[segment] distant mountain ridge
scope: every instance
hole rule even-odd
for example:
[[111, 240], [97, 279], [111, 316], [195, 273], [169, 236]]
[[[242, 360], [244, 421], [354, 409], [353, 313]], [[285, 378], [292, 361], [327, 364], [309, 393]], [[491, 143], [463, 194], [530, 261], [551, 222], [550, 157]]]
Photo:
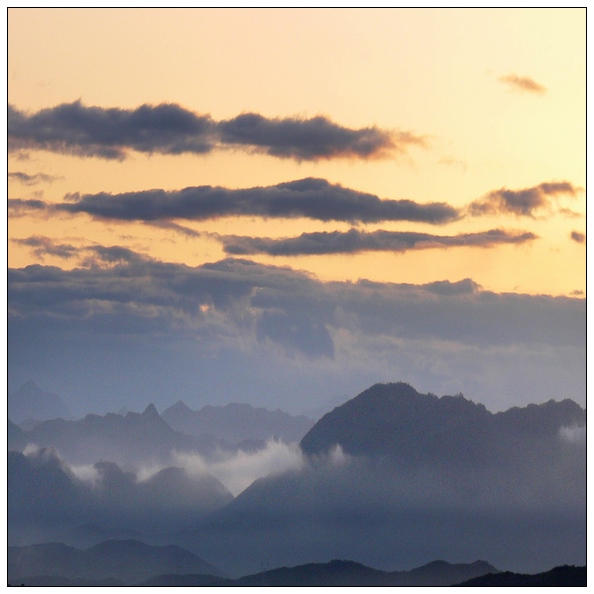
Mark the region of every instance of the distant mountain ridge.
[[96, 580], [115, 579], [130, 585], [147, 579], [160, 573], [177, 574], [197, 573], [218, 576], [224, 576], [223, 572], [186, 550], [176, 546], [153, 546], [134, 540], [110, 540], [84, 550], [73, 548], [60, 543], [52, 543], [8, 548], [8, 579], [27, 583], [26, 576], [60, 576], [71, 579]]
[[313, 420], [303, 416], [293, 416], [279, 410], [272, 411], [259, 407], [254, 407], [248, 404], [232, 403], [222, 406], [215, 406], [207, 405], [200, 409], [193, 411], [183, 401], [179, 401], [161, 413], [161, 417], [175, 430], [194, 436], [208, 435], [234, 443], [249, 439], [255, 439], [266, 440], [272, 438], [282, 439], [287, 442], [295, 442], [300, 440], [314, 424]]
[[455, 585], [467, 587], [587, 587], [587, 570], [586, 566], [570, 566], [566, 565], [556, 567], [546, 572], [535, 574], [524, 574], [509, 572], [489, 573], [485, 575], [473, 578]]
[[33, 381], [27, 381], [20, 389], [15, 392], [8, 394], [8, 415], [14, 422], [19, 423], [28, 420], [41, 421], [58, 418], [70, 419], [71, 413], [58, 395], [51, 393], [42, 391]]
[[159, 415], [154, 405], [150, 404], [142, 413], [128, 413], [124, 416], [112, 413], [102, 416], [90, 414], [80, 420], [72, 421], [61, 419], [54, 419], [39, 423], [30, 431], [22, 432], [27, 441], [41, 447], [55, 447], [61, 456], [72, 463], [93, 463], [99, 460], [107, 460], [120, 464], [124, 464], [140, 460], [148, 461], [152, 458], [162, 460], [168, 458], [172, 449], [198, 450], [199, 445], [197, 441], [173, 430]]

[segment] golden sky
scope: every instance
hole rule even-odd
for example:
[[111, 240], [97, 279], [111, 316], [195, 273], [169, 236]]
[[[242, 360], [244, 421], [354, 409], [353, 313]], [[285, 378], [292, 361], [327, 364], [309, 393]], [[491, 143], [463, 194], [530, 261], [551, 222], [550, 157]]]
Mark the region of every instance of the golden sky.
[[321, 405], [324, 398], [347, 398], [379, 381], [406, 381], [422, 392], [465, 394], [494, 410], [563, 396], [585, 403], [586, 183], [586, 9], [8, 9], [8, 365], [10, 390], [33, 378], [43, 389], [60, 394], [76, 414], [144, 408], [150, 400], [162, 409], [181, 398], [194, 408], [203, 403], [248, 402], [300, 413]]
[[[266, 10], [10, 9], [8, 21], [8, 100], [15, 109], [28, 115], [78, 100], [84, 106], [133, 110], [144, 104], [174, 103], [191, 112], [221, 121], [252, 112], [269, 119], [326, 117], [339, 126], [352, 129], [375, 127], [421, 139], [389, 154], [367, 159], [350, 156], [311, 160], [274, 157], [236, 146], [224, 146], [205, 154], [170, 155], [129, 150], [122, 161], [31, 148], [9, 152], [8, 171], [40, 178], [9, 177], [9, 198], [61, 203], [65, 195], [134, 192], [159, 188], [170, 191], [205, 185], [236, 189], [266, 186], [312, 177], [384, 199], [407, 199], [418, 203], [443, 202], [460, 209], [501, 188], [518, 192], [551, 182], [569, 182], [576, 192], [548, 197], [547, 204], [521, 215], [511, 212], [468, 217], [443, 225], [404, 221], [384, 221], [356, 226], [361, 231], [406, 231], [450, 236], [499, 229], [514, 233], [532, 232], [537, 238], [517, 244], [482, 247], [457, 247], [301, 256], [251, 255], [251, 259], [310, 271], [326, 280], [371, 280], [416, 283], [471, 278], [488, 290], [566, 295], [585, 290], [585, 243], [579, 241], [585, 232], [585, 10], [568, 10], [429, 10]], [[171, 220], [204, 234], [200, 238], [142, 224], [91, 219], [87, 214], [49, 216], [29, 211], [16, 218], [10, 210], [9, 239], [41, 236], [79, 247], [90, 243], [128, 246], [160, 259], [196, 265], [226, 257], [221, 244], [203, 233], [282, 238], [317, 231], [348, 231], [352, 222], [241, 216], [197, 221]], [[21, 267], [41, 259], [28, 245], [9, 243], [9, 266]], [[75, 264], [45, 253], [42, 262], [68, 268]]]

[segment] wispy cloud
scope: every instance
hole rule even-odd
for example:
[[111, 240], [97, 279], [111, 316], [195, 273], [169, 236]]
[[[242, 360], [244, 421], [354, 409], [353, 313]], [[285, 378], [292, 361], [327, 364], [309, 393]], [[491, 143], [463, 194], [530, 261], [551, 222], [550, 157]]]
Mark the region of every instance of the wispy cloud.
[[386, 231], [382, 230], [368, 232], [351, 229], [347, 232], [326, 232], [304, 233], [298, 237], [277, 239], [235, 236], [224, 236], [220, 238], [223, 243], [225, 252], [234, 255], [263, 254], [278, 256], [319, 255], [324, 254], [355, 253], [370, 251], [384, 251], [401, 252], [424, 249], [456, 247], [492, 247], [499, 244], [518, 244], [537, 239], [535, 234], [527, 232], [514, 234], [498, 229], [475, 233], [465, 233], [452, 236], [443, 236], [424, 233]]
[[41, 173], [31, 175], [23, 172], [8, 172], [8, 180], [14, 180], [24, 185], [29, 186], [36, 185], [42, 183], [50, 183], [58, 178], [57, 177]]
[[78, 248], [72, 245], [63, 243], [57, 243], [48, 237], [38, 236], [32, 236], [32, 237], [21, 239], [11, 239], [12, 242], [16, 244], [26, 246], [31, 248], [34, 255], [38, 257], [43, 261], [45, 255], [57, 256], [58, 258], [69, 259], [78, 255]]
[[204, 154], [223, 147], [239, 147], [277, 157], [305, 160], [344, 158], [366, 159], [391, 157], [404, 152], [411, 146], [427, 147], [427, 139], [409, 131], [390, 131], [373, 126], [357, 129], [342, 126], [323, 116], [308, 118], [267, 118], [257, 113], [245, 113], [231, 119], [217, 122], [208, 115], [199, 115], [176, 104], [143, 105], [135, 109], [107, 108], [83, 105], [80, 101], [59, 105], [30, 114], [20, 111], [12, 105], [8, 105], [8, 128], [9, 150], [40, 149], [80, 156], [122, 160], [132, 151], [175, 155], [185, 153]]
[[45, 215], [51, 214], [51, 209], [46, 201], [39, 199], [24, 199], [16, 198], [16, 199], [7, 199], [7, 206], [11, 217], [17, 217], [29, 215], [32, 211], [36, 211], [40, 214]]
[[546, 182], [532, 187], [519, 190], [511, 190], [504, 188], [490, 192], [485, 196], [469, 204], [469, 213], [474, 216], [497, 214], [512, 214], [522, 216], [534, 217], [536, 211], [549, 209], [552, 205], [552, 199], [561, 195], [576, 196], [583, 190], [567, 181], [560, 182]]
[[538, 83], [528, 76], [519, 76], [515, 74], [511, 74], [499, 77], [499, 81], [505, 84], [510, 88], [517, 91], [541, 94], [546, 93], [547, 89], [542, 85]]

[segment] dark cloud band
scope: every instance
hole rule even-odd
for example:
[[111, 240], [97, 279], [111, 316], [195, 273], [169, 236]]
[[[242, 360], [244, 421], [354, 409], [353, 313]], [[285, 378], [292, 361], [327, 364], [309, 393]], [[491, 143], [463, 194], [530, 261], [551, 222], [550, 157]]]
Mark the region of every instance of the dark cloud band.
[[[190, 187], [177, 191], [153, 190], [115, 194], [105, 193], [67, 196], [66, 202], [55, 205], [46, 205], [49, 209], [76, 214], [85, 213], [97, 218], [128, 221], [204, 220], [232, 216], [259, 216], [267, 218], [296, 218], [301, 217], [325, 221], [347, 221], [353, 223], [371, 223], [383, 221], [409, 221], [442, 224], [458, 219], [458, 210], [444, 203], [430, 203], [422, 204], [409, 200], [382, 200], [374, 195], [349, 189], [322, 179], [307, 178], [300, 180], [271, 186], [236, 190], [209, 186]], [[27, 201], [13, 201], [9, 207], [22, 210], [27, 207]], [[37, 202], [28, 206], [36, 209], [40, 208]]]
[[499, 244], [519, 244], [536, 239], [536, 235], [528, 232], [516, 234], [497, 229], [476, 233], [467, 233], [454, 236], [441, 236], [424, 233], [383, 231], [367, 232], [352, 229], [347, 232], [327, 232], [305, 233], [298, 237], [278, 239], [249, 237], [227, 236], [221, 238], [226, 253], [235, 255], [264, 254], [276, 256], [289, 256], [335, 254], [349, 254], [373, 251], [405, 252], [411, 250], [456, 247], [492, 247]]
[[184, 153], [205, 154], [223, 146], [243, 147], [277, 157], [304, 160], [343, 158], [386, 158], [405, 151], [411, 145], [426, 146], [426, 139], [411, 132], [396, 132], [373, 127], [354, 129], [342, 126], [322, 116], [311, 118], [269, 118], [253, 113], [242, 114], [232, 119], [217, 122], [208, 115], [198, 115], [176, 104], [145, 105], [129, 110], [117, 108], [88, 107], [77, 101], [27, 114], [9, 104], [8, 109], [8, 128], [9, 150], [41, 149], [84, 157], [98, 157], [106, 159], [124, 159], [129, 151], [177, 155]]

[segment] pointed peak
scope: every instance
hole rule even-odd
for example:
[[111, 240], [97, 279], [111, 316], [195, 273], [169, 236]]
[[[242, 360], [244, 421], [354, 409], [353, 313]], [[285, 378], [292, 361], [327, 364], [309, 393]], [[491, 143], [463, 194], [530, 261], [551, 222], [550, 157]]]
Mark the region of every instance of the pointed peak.
[[155, 406], [152, 402], [147, 407], [142, 414], [143, 417], [152, 418], [159, 417], [159, 415]]

